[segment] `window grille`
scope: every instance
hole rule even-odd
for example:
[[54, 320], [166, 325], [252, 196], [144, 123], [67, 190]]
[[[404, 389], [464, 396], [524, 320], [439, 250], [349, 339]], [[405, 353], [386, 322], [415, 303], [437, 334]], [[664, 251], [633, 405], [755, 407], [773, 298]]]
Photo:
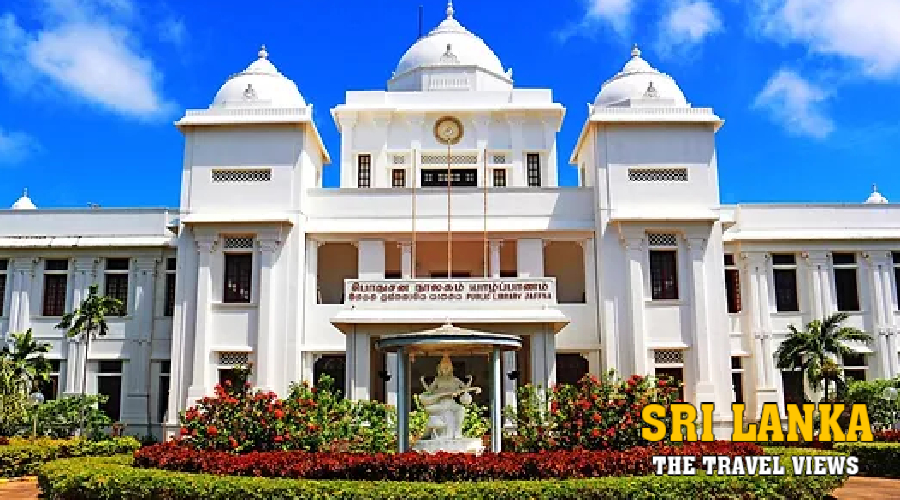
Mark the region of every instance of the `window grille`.
[[271, 181], [271, 169], [216, 169], [212, 171], [212, 181], [215, 183], [242, 182], [266, 182]]
[[[451, 154], [449, 158], [451, 165], [476, 165], [478, 162], [478, 154]], [[448, 156], [445, 154], [423, 154], [421, 157], [421, 161], [422, 165], [446, 165], [448, 162]]]
[[371, 156], [368, 154], [361, 154], [357, 156], [358, 170], [357, 172], [358, 188], [367, 188], [371, 187]]
[[251, 237], [226, 237], [224, 240], [224, 248], [227, 250], [252, 249], [253, 247], [254, 239]]
[[541, 176], [540, 155], [535, 153], [530, 153], [526, 155], [526, 166], [527, 182], [529, 187], [536, 187], [541, 186]]
[[648, 239], [648, 245], [651, 247], [677, 247], [677, 242], [675, 234], [667, 233], [650, 233], [647, 235]]
[[404, 155], [393, 155], [392, 158], [392, 164], [395, 165], [405, 165], [406, 163], [406, 156]]
[[688, 173], [687, 169], [628, 169], [629, 181], [640, 182], [686, 182], [688, 179]]
[[492, 159], [492, 163], [495, 164], [507, 164], [508, 158], [509, 157], [505, 154], [493, 154]]
[[505, 187], [507, 184], [507, 176], [506, 169], [493, 169], [493, 185], [496, 187]]
[[227, 351], [225, 352], [219, 352], [219, 364], [228, 366], [245, 365], [249, 364], [249, 353], [233, 351], [231, 352]]
[[662, 350], [654, 350], [654, 360], [657, 365], [661, 365], [665, 364], [667, 365], [684, 364], [684, 351], [675, 349], [664, 349]]

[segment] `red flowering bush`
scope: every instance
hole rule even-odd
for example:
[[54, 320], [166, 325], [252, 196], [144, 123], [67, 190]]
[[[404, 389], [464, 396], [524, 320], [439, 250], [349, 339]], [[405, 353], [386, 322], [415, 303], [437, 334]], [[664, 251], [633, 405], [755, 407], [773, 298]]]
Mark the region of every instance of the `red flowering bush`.
[[240, 453], [275, 450], [334, 451], [387, 451], [394, 447], [393, 414], [387, 406], [374, 402], [354, 402], [341, 398], [331, 387], [331, 379], [324, 379], [318, 387], [310, 387], [307, 383], [294, 385], [287, 399], [281, 400], [272, 392], [250, 390], [249, 383], [236, 390], [227, 380], [225, 386], [216, 385], [216, 396], [202, 398], [196, 406], [185, 411], [181, 416], [180, 442], [201, 450], [213, 450]]
[[874, 432], [874, 442], [881, 442], [896, 443], [900, 442], [900, 430], [888, 429], [880, 430]]
[[600, 379], [589, 374], [573, 385], [558, 384], [549, 391], [541, 391], [528, 385], [520, 390], [516, 412], [510, 416], [517, 422], [516, 434], [507, 437], [508, 444], [520, 451], [559, 450], [623, 450], [635, 446], [648, 444], [641, 436], [642, 421], [641, 412], [647, 404], [660, 404], [667, 408], [674, 402], [678, 402], [678, 385], [670, 379], [654, 379], [635, 375], [623, 381], [614, 379], [612, 371]]
[[280, 452], [257, 452], [239, 455], [224, 452], [199, 450], [172, 442], [146, 447], [135, 453], [134, 466], [186, 472], [226, 475], [379, 481], [456, 481], [558, 479], [653, 474], [652, 455], [695, 456], [698, 464], [701, 456], [746, 456], [763, 454], [762, 448], [754, 444], [719, 441], [686, 443], [682, 446], [659, 445], [650, 447], [636, 447], [626, 451], [558, 451], [535, 453], [487, 453], [482, 455], [438, 453], [434, 454], [407, 453], [391, 454]]

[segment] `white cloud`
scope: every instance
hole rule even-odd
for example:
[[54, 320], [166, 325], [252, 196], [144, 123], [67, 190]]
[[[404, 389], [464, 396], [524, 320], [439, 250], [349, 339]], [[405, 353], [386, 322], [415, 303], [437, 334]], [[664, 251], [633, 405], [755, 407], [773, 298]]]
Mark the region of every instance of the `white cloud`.
[[620, 35], [626, 35], [630, 27], [631, 16], [639, 0], [583, 0], [585, 11], [580, 20], [557, 32], [557, 36], [563, 41], [577, 35], [590, 34], [601, 26], [607, 25]]
[[668, 44], [677, 45], [687, 44], [692, 45], [702, 42], [704, 38], [722, 30], [723, 25], [719, 14], [711, 4], [704, 0], [676, 0], [661, 22], [661, 40]]
[[894, 0], [756, 0], [757, 18], [764, 34], [779, 40], [803, 43], [815, 54], [839, 57], [857, 64], [867, 76], [881, 78], [900, 75], [900, 2]]
[[832, 133], [835, 127], [833, 122], [825, 113], [822, 108], [830, 94], [792, 70], [783, 68], [776, 73], [766, 84], [762, 91], [756, 97], [753, 106], [758, 109], [766, 110], [772, 119], [780, 123], [791, 134], [823, 139]]
[[32, 154], [38, 151], [39, 148], [36, 140], [27, 134], [20, 132], [9, 132], [0, 127], [0, 164], [12, 164], [20, 162]]
[[137, 32], [129, 27], [128, 20], [135, 18], [135, 6], [128, 0], [44, 0], [38, 15], [39, 26], [33, 29], [26, 29], [10, 14], [0, 17], [0, 48], [0, 70], [0, 74], [12, 88], [31, 88], [36, 84], [47, 84], [119, 114], [144, 119], [160, 118], [173, 108], [161, 93], [160, 84], [162, 76], [141, 46]]

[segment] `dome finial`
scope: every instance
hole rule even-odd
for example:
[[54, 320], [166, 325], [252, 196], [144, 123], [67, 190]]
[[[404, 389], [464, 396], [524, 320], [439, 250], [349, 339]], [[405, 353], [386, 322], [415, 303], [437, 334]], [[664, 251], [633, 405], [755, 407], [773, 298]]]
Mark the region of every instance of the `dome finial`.
[[27, 187], [25, 188], [23, 188], [23, 197], [27, 197], [28, 195], [27, 191]]
[[263, 44], [258, 52], [258, 57], [261, 59], [267, 59], [268, 55], [265, 44]]
[[641, 52], [639, 48], [637, 43], [635, 43], [631, 51], [631, 55], [634, 59], [641, 56]]
[[877, 190], [877, 185], [873, 182], [872, 189], [873, 191], [865, 202], [865, 204], [886, 204], [890, 202], [881, 194]]
[[453, 4], [452, 0], [448, 0], [448, 5], [446, 10], [447, 16], [448, 19], [452, 19], [454, 14], [454, 11]]

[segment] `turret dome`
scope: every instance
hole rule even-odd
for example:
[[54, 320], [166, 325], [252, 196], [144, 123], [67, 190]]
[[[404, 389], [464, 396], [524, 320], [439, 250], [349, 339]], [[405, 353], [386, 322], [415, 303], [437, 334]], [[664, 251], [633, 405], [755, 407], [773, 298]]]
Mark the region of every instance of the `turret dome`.
[[283, 108], [305, 107], [306, 103], [295, 83], [281, 74], [269, 60], [267, 49], [263, 46], [258, 53], [258, 59], [249, 65], [245, 70], [230, 77], [215, 96], [212, 107], [232, 107], [259, 106]]
[[660, 99], [660, 105], [685, 107], [689, 106], [684, 95], [673, 78], [660, 72], [654, 68], [642, 58], [640, 49], [635, 45], [631, 52], [631, 58], [625, 65], [622, 70], [603, 84], [595, 100], [594, 105], [602, 107], [626, 105], [630, 100], [647, 99]]

